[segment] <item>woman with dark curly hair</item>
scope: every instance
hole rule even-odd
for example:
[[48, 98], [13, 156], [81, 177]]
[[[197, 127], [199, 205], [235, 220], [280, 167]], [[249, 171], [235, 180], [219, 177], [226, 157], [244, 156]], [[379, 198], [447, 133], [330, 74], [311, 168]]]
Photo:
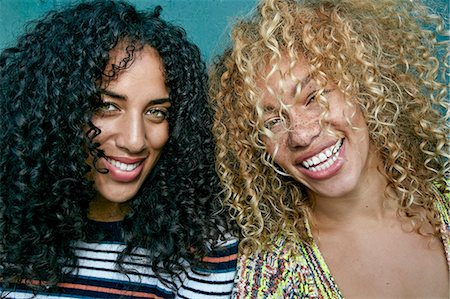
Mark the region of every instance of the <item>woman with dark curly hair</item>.
[[443, 31], [442, 20], [419, 1], [395, 0], [262, 0], [252, 16], [239, 22], [233, 29], [233, 47], [223, 55], [212, 72], [212, 92], [216, 113], [213, 129], [217, 145], [217, 168], [226, 191], [224, 200], [241, 229], [240, 255], [234, 298], [449, 298], [450, 234], [449, 201], [450, 142], [448, 88], [449, 63], [448, 32]]
[[86, 298], [175, 298], [229, 297], [234, 274], [237, 245], [225, 232], [229, 230], [228, 219], [220, 212], [219, 184], [214, 165], [214, 142], [210, 131], [212, 114], [208, 105], [205, 67], [197, 47], [188, 41], [184, 30], [159, 19], [160, 6], [151, 12], [138, 12], [129, 4], [112, 1], [85, 2], [64, 10], [51, 12], [33, 23], [28, 32], [19, 38], [16, 45], [6, 49], [0, 55], [1, 147], [0, 166], [0, 270], [2, 297], [13, 298], [45, 297]]

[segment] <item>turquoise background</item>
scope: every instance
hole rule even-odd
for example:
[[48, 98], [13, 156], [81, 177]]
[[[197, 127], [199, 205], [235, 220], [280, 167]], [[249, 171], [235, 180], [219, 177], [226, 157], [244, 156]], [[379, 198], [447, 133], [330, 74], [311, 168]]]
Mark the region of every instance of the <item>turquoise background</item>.
[[[203, 56], [207, 61], [216, 54], [220, 54], [229, 38], [229, 28], [237, 16], [247, 14], [256, 4], [258, 0], [128, 0], [128, 2], [133, 4], [140, 10], [151, 8], [157, 5], [163, 6], [162, 17], [166, 20], [181, 26], [187, 31], [188, 37], [200, 47]], [[64, 7], [71, 4], [78, 3], [78, 0], [0, 0], [0, 50], [8, 46], [13, 45], [16, 37], [22, 33], [27, 22], [41, 16], [47, 11], [52, 9]]]
[[[160, 4], [163, 8], [162, 15], [164, 19], [175, 23], [185, 28], [190, 39], [200, 47], [204, 58], [208, 61], [217, 54], [221, 52], [229, 39], [229, 30], [237, 16], [246, 15], [255, 5], [258, 0], [129, 0], [130, 3], [135, 4], [138, 9], [144, 9], [153, 7]], [[78, 2], [77, 0], [0, 0], [0, 50], [8, 46], [13, 45], [16, 37], [23, 32], [25, 24], [29, 21], [43, 15], [46, 11]], [[449, 15], [449, 7], [448, 0], [424, 0], [428, 5], [441, 14]]]

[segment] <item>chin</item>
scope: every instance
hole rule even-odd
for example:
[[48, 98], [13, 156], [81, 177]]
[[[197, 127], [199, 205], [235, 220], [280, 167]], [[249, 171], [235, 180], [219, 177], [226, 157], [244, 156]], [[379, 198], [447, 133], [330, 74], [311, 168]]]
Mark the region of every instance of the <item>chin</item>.
[[358, 180], [347, 176], [345, 180], [336, 180], [335, 182], [329, 181], [325, 181], [320, 184], [310, 184], [309, 188], [313, 194], [314, 193], [321, 197], [334, 198], [343, 197], [357, 190], [358, 184]]
[[131, 200], [133, 198], [134, 198], [137, 193], [137, 191], [131, 190], [129, 190], [133, 188], [127, 187], [129, 188], [123, 188], [126, 190], [114, 190], [114, 188], [110, 188], [106, 190], [98, 190], [97, 195], [97, 199], [99, 199], [112, 203], [124, 203]]
[[124, 203], [129, 201], [137, 194], [135, 193], [131, 194], [128, 194], [112, 195], [104, 197], [104, 198], [110, 202], [115, 203]]

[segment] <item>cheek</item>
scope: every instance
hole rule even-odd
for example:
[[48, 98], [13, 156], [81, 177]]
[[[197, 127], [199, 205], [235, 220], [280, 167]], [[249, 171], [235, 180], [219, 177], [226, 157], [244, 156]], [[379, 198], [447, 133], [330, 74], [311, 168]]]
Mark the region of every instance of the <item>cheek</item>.
[[[114, 132], [115, 130], [115, 123], [113, 122], [107, 121], [98, 117], [93, 117], [91, 121], [94, 126], [98, 129], [99, 129], [101, 133], [94, 138], [93, 142], [96, 142], [102, 144], [104, 140], [108, 139], [109, 132]], [[91, 133], [94, 134], [93, 130]]]
[[149, 128], [147, 134], [148, 137], [149, 135], [149, 143], [150, 147], [156, 150], [159, 150], [163, 148], [167, 142], [169, 138], [169, 130], [168, 123], [164, 123], [166, 124], [161, 124], [155, 128]]
[[276, 163], [280, 164], [282, 161], [286, 151], [286, 134], [281, 134], [281, 136], [275, 136], [271, 138], [269, 137], [265, 137], [264, 136], [263, 141], [265, 145], [266, 152], [268, 152], [274, 159]]
[[85, 178], [89, 180], [90, 181], [94, 181], [95, 177], [95, 170], [93, 166], [93, 159], [92, 155], [89, 154], [87, 161], [86, 159], [86, 164], [90, 167], [91, 167], [90, 171], [86, 173]]
[[[362, 111], [361, 110], [358, 105], [355, 104], [354, 106], [350, 107], [347, 106], [344, 113], [346, 118], [343, 120], [345, 124], [348, 129], [353, 131], [357, 136], [365, 136], [365, 134], [369, 132], [368, 131], [367, 123], [364, 116]], [[360, 142], [364, 141], [365, 140], [360, 140]]]
[[109, 122], [100, 116], [96, 113], [95, 112], [91, 119], [92, 124], [96, 127], [98, 128], [103, 127], [109, 123]]
[[367, 129], [367, 123], [363, 114], [363, 113], [359, 107], [356, 107], [356, 111], [353, 119], [354, 119], [355, 124], [357, 124], [357, 126], [362, 128]]
[[277, 146], [276, 145], [276, 141], [274, 137], [271, 138], [267, 136], [262, 137], [262, 139], [265, 146], [265, 151], [271, 155], [273, 155], [275, 150]]

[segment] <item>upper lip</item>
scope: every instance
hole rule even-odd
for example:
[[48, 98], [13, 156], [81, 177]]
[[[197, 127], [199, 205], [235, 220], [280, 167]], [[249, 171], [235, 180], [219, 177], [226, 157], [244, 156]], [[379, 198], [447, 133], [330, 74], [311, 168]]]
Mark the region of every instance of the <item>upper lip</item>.
[[302, 163], [302, 162], [318, 154], [327, 148], [335, 144], [339, 139], [331, 141], [325, 143], [310, 149], [300, 154], [294, 161], [295, 165], [303, 164]]
[[106, 156], [107, 158], [127, 164], [132, 164], [141, 162], [147, 158], [145, 157], [133, 157], [135, 158], [128, 157], [124, 157], [110, 156]]

